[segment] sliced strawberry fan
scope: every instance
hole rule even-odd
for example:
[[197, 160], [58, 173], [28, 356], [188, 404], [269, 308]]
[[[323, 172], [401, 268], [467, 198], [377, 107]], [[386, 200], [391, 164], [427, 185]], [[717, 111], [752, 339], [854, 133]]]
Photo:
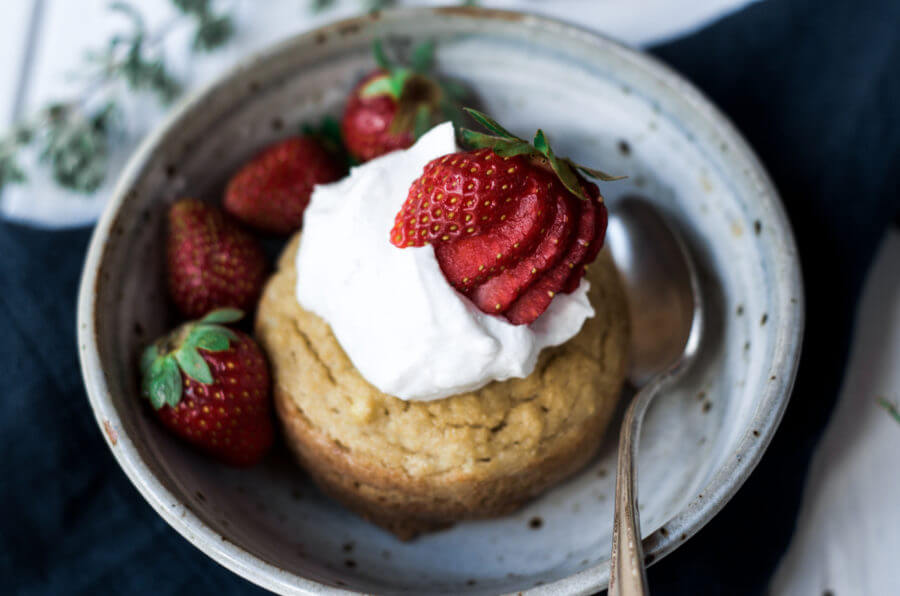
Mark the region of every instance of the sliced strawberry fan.
[[502, 315], [516, 325], [532, 323], [546, 310], [557, 293], [575, 291], [585, 273], [585, 267], [596, 258], [605, 238], [607, 212], [598, 188], [584, 177], [610, 181], [622, 179], [556, 156], [540, 129], [531, 143], [516, 136], [481, 112], [464, 108], [488, 133], [462, 129], [462, 138], [473, 149], [443, 156], [427, 164], [421, 177], [413, 183], [389, 236], [392, 243], [401, 248], [432, 244], [441, 269], [451, 285], [471, 299], [483, 312]]

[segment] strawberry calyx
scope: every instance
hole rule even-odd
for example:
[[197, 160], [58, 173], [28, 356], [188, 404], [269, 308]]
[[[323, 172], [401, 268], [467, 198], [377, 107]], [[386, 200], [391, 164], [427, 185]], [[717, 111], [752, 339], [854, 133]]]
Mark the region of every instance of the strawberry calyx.
[[463, 141], [477, 149], [488, 148], [501, 157], [523, 156], [530, 158], [543, 167], [549, 167], [569, 191], [574, 195], [585, 201], [590, 200], [579, 178], [579, 173], [602, 181], [614, 181], [626, 178], [625, 176], [616, 176], [577, 163], [568, 158], [561, 158], [555, 154], [541, 129], [536, 132], [533, 142], [529, 142], [514, 135], [497, 122], [485, 114], [470, 108], [462, 109], [491, 134], [487, 134], [469, 129], [462, 129], [460, 133]]
[[233, 308], [214, 309], [197, 321], [184, 324], [168, 335], [161, 338], [146, 348], [142, 355], [140, 365], [142, 376], [142, 395], [148, 399], [156, 411], [166, 405], [176, 407], [182, 399], [182, 373], [198, 383], [210, 385], [215, 382], [208, 365], [197, 349], [212, 352], [228, 351], [232, 342], [238, 341], [238, 336], [224, 325], [236, 322], [243, 317], [243, 312]]
[[544, 313], [557, 293], [577, 290], [587, 265], [595, 258], [605, 238], [606, 210], [598, 187], [588, 177], [608, 181], [622, 179], [556, 155], [542, 130], [538, 130], [532, 142], [521, 139], [481, 112], [465, 109], [488, 133], [462, 129], [462, 137], [472, 148], [441, 156], [426, 164], [420, 176], [412, 182], [405, 202], [396, 216], [388, 240], [399, 248], [433, 245], [435, 257], [447, 281], [485, 313], [503, 316], [514, 325], [530, 324]]
[[389, 97], [397, 104], [397, 110], [389, 128], [392, 134], [412, 133], [414, 138], [418, 138], [442, 118], [456, 122], [459, 116], [458, 101], [465, 93], [462, 87], [450, 81], [441, 81], [429, 75], [433, 65], [434, 43], [430, 41], [422, 43], [413, 49], [408, 65], [396, 63], [388, 58], [380, 39], [373, 42], [373, 54], [381, 72], [360, 88], [359, 93], [362, 98]]

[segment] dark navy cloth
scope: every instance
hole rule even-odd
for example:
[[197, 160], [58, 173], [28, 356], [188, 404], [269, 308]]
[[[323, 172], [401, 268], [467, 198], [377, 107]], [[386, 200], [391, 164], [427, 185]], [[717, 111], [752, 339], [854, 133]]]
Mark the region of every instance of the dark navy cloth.
[[[758, 152], [780, 190], [796, 231], [803, 265], [808, 307], [805, 346], [796, 388], [784, 420], [766, 456], [740, 492], [706, 528], [649, 572], [654, 594], [761, 594], [793, 532], [807, 465], [839, 391], [849, 345], [856, 302], [875, 249], [898, 208], [900, 155], [900, 3], [894, 0], [848, 2], [813, 0], [787, 0], [758, 3], [682, 40], [653, 49], [654, 53], [690, 78], [728, 114]], [[173, 531], [146, 504], [115, 463], [98, 430], [84, 394], [77, 361], [74, 314], [78, 279], [90, 231], [49, 232], [0, 222], [0, 375], [5, 385], [0, 412], [0, 592], [18, 594], [246, 594], [263, 592], [208, 559]]]

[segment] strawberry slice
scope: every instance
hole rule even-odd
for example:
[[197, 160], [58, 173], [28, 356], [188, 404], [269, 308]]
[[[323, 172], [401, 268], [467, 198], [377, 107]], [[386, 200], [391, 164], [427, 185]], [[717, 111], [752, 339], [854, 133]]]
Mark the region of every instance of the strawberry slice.
[[436, 258], [445, 276], [452, 285], [464, 293], [482, 281], [517, 263], [534, 248], [549, 225], [553, 210], [548, 208], [545, 195], [537, 192], [529, 192], [518, 199], [508, 216], [503, 216], [503, 222], [483, 233], [460, 238], [454, 242], [436, 244], [435, 249]]
[[595, 260], [601, 249], [604, 243], [608, 220], [608, 214], [607, 209], [603, 203], [598, 203], [594, 204], [592, 200], [594, 215], [593, 215], [595, 231], [594, 236], [589, 245], [586, 253], [581, 262], [575, 265], [574, 269], [563, 289], [563, 292], [570, 293], [576, 290], [580, 283], [586, 272], [586, 267]]
[[596, 234], [596, 207], [593, 200], [581, 201], [581, 211], [574, 239], [560, 262], [555, 265], [544, 274], [506, 310], [505, 314], [512, 324], [529, 324], [544, 312], [556, 294], [566, 288], [568, 280], [572, 277], [576, 267], [581, 266], [581, 273], [592, 242]]
[[503, 312], [529, 287], [538, 280], [543, 273], [559, 261], [568, 249], [572, 239], [572, 235], [578, 216], [578, 201], [573, 197], [559, 193], [553, 212], [553, 221], [546, 234], [537, 245], [533, 252], [511, 267], [490, 278], [473, 289], [469, 297], [483, 312]]
[[540, 316], [548, 307], [553, 298], [562, 288], [571, 273], [567, 263], [562, 263], [555, 266], [547, 272], [511, 305], [504, 314], [510, 322], [516, 325], [530, 324]]

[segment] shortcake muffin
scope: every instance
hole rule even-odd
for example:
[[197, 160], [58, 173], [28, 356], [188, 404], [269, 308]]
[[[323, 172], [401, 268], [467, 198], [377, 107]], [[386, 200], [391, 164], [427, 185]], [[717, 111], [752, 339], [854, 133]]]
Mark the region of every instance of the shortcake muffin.
[[596, 454], [614, 411], [625, 374], [628, 335], [626, 302], [614, 265], [606, 250], [588, 269], [589, 297], [596, 314], [587, 320], [577, 335], [562, 345], [542, 350], [534, 371], [525, 378], [491, 382], [478, 390], [431, 401], [405, 401], [379, 391], [356, 370], [324, 319], [300, 307], [296, 294], [298, 233], [283, 251], [277, 271], [264, 290], [256, 320], [256, 334], [271, 361], [275, 404], [290, 449], [320, 488], [359, 514], [404, 539], [466, 519], [496, 516], [511, 512], [552, 485], [578, 471]]

